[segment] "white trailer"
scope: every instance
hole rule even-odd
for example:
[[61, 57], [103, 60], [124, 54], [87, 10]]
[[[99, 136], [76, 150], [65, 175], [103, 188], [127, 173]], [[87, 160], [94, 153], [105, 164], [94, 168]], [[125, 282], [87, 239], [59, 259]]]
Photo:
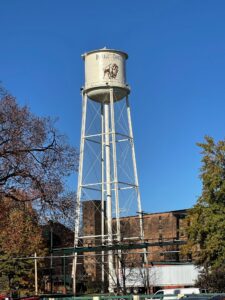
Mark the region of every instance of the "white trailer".
[[[138, 268], [126, 268], [124, 277], [120, 272], [119, 279], [119, 285], [122, 289], [126, 289], [127, 293], [137, 293], [144, 292], [147, 286], [147, 276], [149, 281], [149, 286], [154, 287], [160, 287], [161, 290], [164, 287], [169, 287], [171, 288], [179, 286], [182, 287], [192, 287], [194, 286], [199, 274], [199, 269], [195, 265], [191, 264], [168, 265], [157, 265], [153, 266], [148, 269], [148, 274], [146, 273], [146, 269]], [[118, 288], [116, 284], [116, 278], [114, 278], [115, 288], [116, 289]]]

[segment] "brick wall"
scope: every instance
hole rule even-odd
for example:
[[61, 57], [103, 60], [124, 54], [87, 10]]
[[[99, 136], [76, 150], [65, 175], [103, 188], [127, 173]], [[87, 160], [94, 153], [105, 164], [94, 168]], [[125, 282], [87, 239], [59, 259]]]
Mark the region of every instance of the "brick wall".
[[[87, 201], [83, 202], [83, 236], [88, 236], [95, 235], [93, 236], [101, 235], [101, 200], [96, 200], [94, 201]], [[95, 281], [97, 277], [101, 276], [101, 262], [100, 264], [101, 257], [96, 255], [98, 255], [101, 253], [91, 252], [86, 252], [84, 258], [84, 266], [85, 272], [87, 276], [91, 281]], [[96, 237], [94, 238], [83, 239], [83, 246], [95, 246], [103, 244], [100, 237]], [[97, 264], [96, 260], [99, 261]]]
[[[182, 239], [186, 239], [184, 228], [185, 225], [184, 218], [186, 214], [186, 210], [181, 210], [177, 211], [172, 211], [159, 213], [145, 214], [143, 217], [144, 239], [150, 242], [155, 242], [162, 241], [160, 242]], [[83, 231], [84, 235], [101, 235], [101, 201], [87, 201], [83, 203]], [[148, 247], [147, 251], [148, 253], [148, 262], [179, 261], [181, 257], [179, 251], [179, 246], [175, 245], [165, 246], [160, 246]], [[129, 243], [125, 238], [131, 237], [134, 238], [140, 236], [140, 220], [138, 216], [134, 216], [130, 217], [125, 217], [120, 219], [121, 233], [121, 237], [124, 243]], [[87, 274], [91, 277], [93, 281], [98, 277], [101, 276], [101, 264], [96, 264], [96, 257], [90, 256], [90, 258], [86, 252], [86, 256], [84, 259], [84, 267]], [[141, 265], [143, 260], [143, 256], [140, 252], [140, 250], [132, 250], [132, 254], [127, 254], [126, 263], [134, 265], [139, 263]], [[84, 240], [84, 245], [88, 244], [91, 246], [100, 245], [102, 240], [98, 238]], [[114, 234], [116, 231], [116, 223], [113, 219], [113, 226]]]

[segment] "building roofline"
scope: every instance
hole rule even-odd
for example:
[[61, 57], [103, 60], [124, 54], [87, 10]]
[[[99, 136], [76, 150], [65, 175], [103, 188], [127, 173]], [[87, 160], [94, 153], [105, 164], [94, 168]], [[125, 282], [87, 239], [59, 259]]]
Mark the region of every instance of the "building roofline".
[[[159, 215], [169, 213], [171, 213], [175, 215], [178, 214], [176, 215], [182, 214], [186, 214], [188, 210], [191, 210], [189, 209], [182, 209], [178, 210], [165, 211], [161, 212], [150, 212], [152, 213], [143, 212], [143, 217], [146, 217], [154, 215]], [[138, 217], [138, 214], [134, 215], [120, 217], [120, 219], [127, 218]]]

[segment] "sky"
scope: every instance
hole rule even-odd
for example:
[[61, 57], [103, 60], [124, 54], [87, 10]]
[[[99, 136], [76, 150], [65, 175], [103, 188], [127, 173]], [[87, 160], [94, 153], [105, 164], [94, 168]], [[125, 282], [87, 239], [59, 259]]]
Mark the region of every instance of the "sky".
[[[68, 136], [70, 143], [79, 149], [81, 117], [81, 103], [80, 88], [84, 82], [84, 68], [81, 56], [85, 52], [105, 47], [126, 51], [129, 56], [127, 63], [127, 80], [132, 89], [130, 97], [139, 179], [143, 210], [147, 212], [156, 212], [189, 208], [193, 206], [201, 193], [201, 182], [199, 178], [201, 163], [200, 149], [195, 143], [204, 141], [204, 135], [210, 135], [216, 140], [224, 139], [225, 123], [225, 1], [213, 0], [138, 0], [109, 1], [97, 0], [0, 0], [0, 34], [1, 38], [0, 57], [0, 81], [16, 98], [21, 105], [28, 105], [32, 112], [40, 116], [50, 116], [58, 119], [57, 128]], [[76, 190], [77, 182], [76, 175], [68, 182]]]

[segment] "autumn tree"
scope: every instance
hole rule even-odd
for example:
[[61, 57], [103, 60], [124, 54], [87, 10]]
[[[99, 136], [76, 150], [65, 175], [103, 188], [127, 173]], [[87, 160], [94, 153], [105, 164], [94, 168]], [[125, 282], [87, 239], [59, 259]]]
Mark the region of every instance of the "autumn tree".
[[66, 195], [65, 190], [65, 178], [76, 170], [77, 162], [77, 154], [74, 148], [69, 145], [65, 136], [59, 133], [54, 125], [54, 121], [49, 118], [38, 117], [31, 113], [28, 107], [21, 107], [16, 103], [16, 99], [0, 88], [1, 101], [0, 99], [0, 193], [1, 199], [6, 198], [12, 199], [15, 201], [32, 202], [32, 204], [43, 216], [45, 213], [50, 214], [68, 213], [71, 207], [71, 204], [74, 199], [72, 194]]
[[9, 286], [13, 282], [19, 282], [19, 285], [32, 288], [33, 282], [32, 278], [34, 261], [25, 259], [27, 257], [33, 256], [35, 251], [39, 255], [43, 254], [44, 248], [40, 223], [50, 220], [70, 221], [74, 210], [75, 196], [75, 192], [67, 192], [66, 179], [70, 174], [76, 170], [78, 157], [75, 149], [69, 145], [66, 137], [59, 132], [55, 127], [55, 122], [49, 118], [38, 117], [31, 113], [27, 106], [19, 106], [15, 98], [2, 88], [0, 86], [0, 272], [8, 276], [9, 282]]
[[[194, 207], [189, 211], [187, 220], [190, 225], [187, 230], [189, 238], [187, 244], [184, 249], [186, 253], [191, 252], [194, 259], [199, 266], [203, 267], [202, 276], [201, 278], [216, 278], [217, 275], [221, 277], [221, 272], [225, 270], [225, 189], [225, 140], [221, 140], [217, 144], [212, 137], [206, 136], [204, 143], [199, 143], [198, 146], [200, 146], [202, 150], [202, 164], [200, 177], [202, 181], [202, 193]], [[216, 291], [215, 284], [212, 290]], [[225, 273], [223, 275], [225, 279]]]
[[[32, 291], [34, 290], [34, 260], [30, 257], [34, 257], [34, 253], [37, 253], [39, 257], [45, 255], [46, 251], [41, 229], [37, 215], [30, 204], [26, 202], [13, 202], [6, 198], [0, 202], [0, 229], [0, 271], [2, 276], [0, 281], [1, 285], [1, 290], [8, 290], [16, 287]], [[38, 261], [39, 266], [43, 263], [43, 259]]]

